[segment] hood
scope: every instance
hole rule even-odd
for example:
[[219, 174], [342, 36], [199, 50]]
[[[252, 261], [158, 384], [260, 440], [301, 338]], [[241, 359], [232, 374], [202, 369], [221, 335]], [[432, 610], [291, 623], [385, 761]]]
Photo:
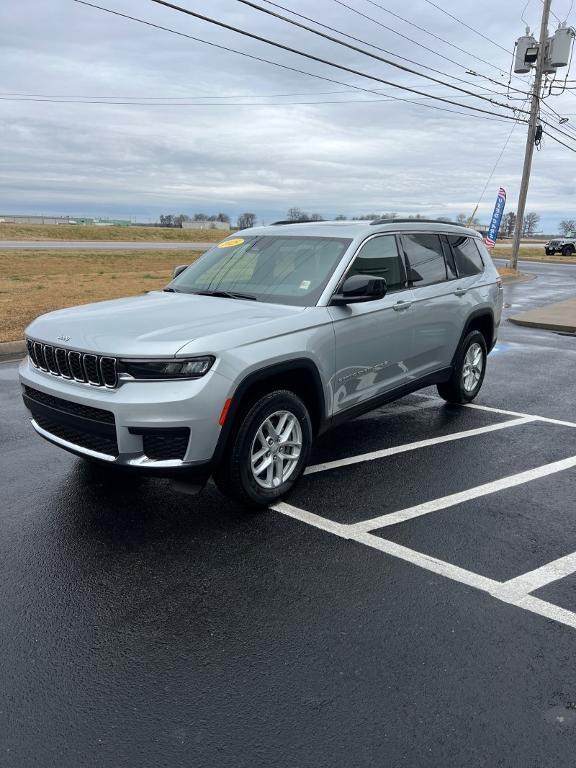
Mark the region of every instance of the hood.
[[152, 292], [145, 295], [78, 306], [45, 314], [33, 321], [26, 330], [26, 335], [39, 341], [77, 350], [115, 356], [170, 356], [175, 354], [185, 345], [199, 338], [233, 330], [237, 331], [258, 324], [262, 324], [302, 313], [306, 308], [244, 300], [165, 292]]

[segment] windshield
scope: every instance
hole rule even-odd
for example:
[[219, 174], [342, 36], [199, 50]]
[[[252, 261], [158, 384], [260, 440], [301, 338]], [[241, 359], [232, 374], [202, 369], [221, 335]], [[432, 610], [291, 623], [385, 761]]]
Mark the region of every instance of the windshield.
[[228, 239], [211, 249], [183, 272], [169, 286], [176, 292], [229, 294], [233, 298], [248, 298], [271, 302], [305, 306], [312, 306], [316, 304], [336, 266], [351, 243], [350, 239], [329, 237], [293, 236], [256, 236]]

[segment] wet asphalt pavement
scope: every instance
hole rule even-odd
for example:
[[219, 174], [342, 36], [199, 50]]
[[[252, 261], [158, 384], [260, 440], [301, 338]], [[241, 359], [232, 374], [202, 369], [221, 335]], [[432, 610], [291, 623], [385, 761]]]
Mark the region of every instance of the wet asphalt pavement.
[[[490, 766], [533, 768], [574, 765], [576, 745], [576, 628], [503, 601], [460, 581], [274, 511], [246, 514], [209, 487], [199, 498], [177, 494], [165, 480], [107, 481], [106, 475], [34, 436], [21, 403], [15, 363], [0, 364], [1, 453], [0, 550], [0, 764], [4, 768], [153, 768], [200, 768]], [[305, 476], [288, 501], [331, 522], [349, 524], [388, 514], [576, 455], [576, 429], [547, 421], [527, 423]], [[373, 531], [374, 536], [498, 582], [507, 581], [576, 551], [576, 469], [572, 468]], [[576, 338], [504, 324], [477, 404], [565, 421], [575, 421]], [[328, 433], [316, 447], [313, 464], [499, 424], [512, 417], [497, 411], [465, 409], [412, 395]], [[526, 265], [539, 279], [506, 287], [507, 314], [576, 294], [576, 266]], [[534, 595], [571, 613], [576, 611], [576, 574], [543, 585]]]

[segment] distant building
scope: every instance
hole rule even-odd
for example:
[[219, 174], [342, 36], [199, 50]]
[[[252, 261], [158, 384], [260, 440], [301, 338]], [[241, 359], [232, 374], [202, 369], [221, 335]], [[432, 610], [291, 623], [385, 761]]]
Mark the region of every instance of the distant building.
[[182, 223], [182, 229], [215, 229], [229, 231], [231, 227], [229, 223], [220, 221], [197, 220], [195, 221], [188, 221]]
[[24, 215], [0, 214], [0, 224], [4, 223], [21, 224], [42, 224], [83, 225], [114, 226], [130, 226], [131, 222], [128, 220], [106, 219], [98, 218], [62, 216]]
[[90, 218], [81, 217], [59, 216], [22, 215], [0, 214], [0, 223], [29, 224], [91, 224], [95, 221]]

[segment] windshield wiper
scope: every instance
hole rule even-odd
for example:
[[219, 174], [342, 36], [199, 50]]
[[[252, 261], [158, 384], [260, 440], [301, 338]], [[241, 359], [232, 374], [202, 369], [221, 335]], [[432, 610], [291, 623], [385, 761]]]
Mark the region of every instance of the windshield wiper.
[[257, 301], [256, 297], [252, 295], [235, 292], [216, 290], [213, 291], [205, 290], [203, 291], [195, 291], [194, 293], [197, 295], [202, 295], [219, 297], [235, 299], [245, 299], [250, 300]]

